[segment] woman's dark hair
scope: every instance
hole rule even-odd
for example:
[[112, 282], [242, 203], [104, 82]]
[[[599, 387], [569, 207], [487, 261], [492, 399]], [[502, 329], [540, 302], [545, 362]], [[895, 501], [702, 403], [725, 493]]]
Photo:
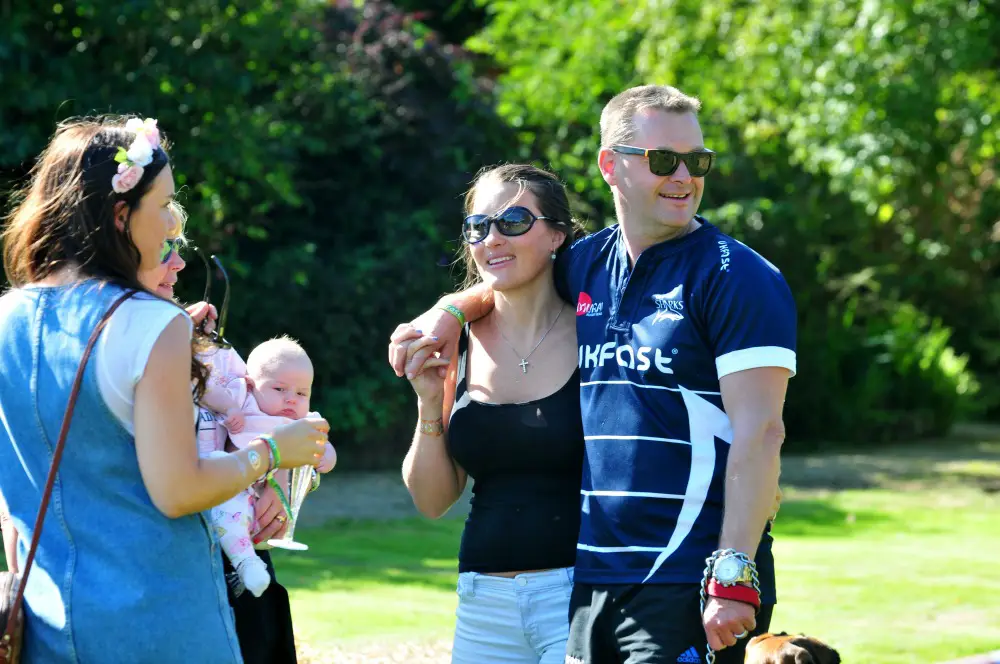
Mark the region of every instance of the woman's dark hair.
[[[529, 164], [504, 164], [499, 166], [484, 168], [478, 173], [464, 199], [464, 210], [466, 215], [472, 214], [473, 205], [478, 187], [484, 182], [515, 183], [523, 191], [531, 192], [538, 203], [540, 215], [548, 218], [544, 223], [548, 224], [551, 228], [565, 233], [565, 239], [556, 252], [560, 253], [585, 234], [583, 227], [572, 217], [568, 198], [565, 187], [558, 177], [549, 172]], [[462, 286], [463, 290], [479, 283], [481, 279], [472, 255], [471, 246], [463, 243], [461, 259], [464, 265], [465, 275]]]
[[[115, 223], [115, 206], [122, 201], [127, 207], [129, 221], [156, 178], [169, 163], [165, 140], [156, 148], [138, 183], [126, 193], [115, 193], [111, 181], [118, 171], [117, 152], [130, 147], [137, 134], [124, 128], [128, 117], [106, 115], [93, 118], [72, 119], [59, 125], [50, 142], [34, 164], [26, 186], [12, 197], [13, 208], [2, 235], [4, 268], [10, 285], [18, 287], [45, 279], [65, 267], [74, 266], [81, 276], [91, 277], [126, 288], [149, 292], [138, 280], [141, 255], [129, 232], [120, 232]], [[192, 366], [192, 375], [200, 395], [207, 374], [203, 366], [195, 360]]]
[[27, 185], [14, 199], [15, 205], [3, 234], [5, 271], [11, 284], [17, 286], [42, 280], [67, 265], [75, 265], [81, 274], [118, 284], [126, 288], [142, 288], [137, 279], [141, 256], [129, 233], [120, 232], [114, 222], [116, 203], [125, 202], [131, 216], [157, 176], [170, 161], [162, 145], [153, 151], [153, 159], [134, 188], [120, 195], [112, 190], [112, 179], [119, 169], [115, 157], [119, 148], [128, 149], [136, 134], [125, 129], [126, 117], [102, 116], [97, 118], [75, 119], [61, 124], [33, 167]]

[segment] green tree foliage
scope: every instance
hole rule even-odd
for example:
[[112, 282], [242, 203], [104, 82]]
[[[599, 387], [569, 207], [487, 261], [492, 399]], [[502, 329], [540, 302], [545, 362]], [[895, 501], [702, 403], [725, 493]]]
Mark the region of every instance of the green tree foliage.
[[[481, 165], [500, 160], [512, 139], [493, 111], [491, 97], [474, 79], [467, 54], [386, 3], [260, 2], [144, 0], [0, 4], [0, 177], [6, 187], [23, 177], [61, 118], [101, 112], [123, 112], [155, 117], [174, 145], [172, 153], [182, 200], [190, 214], [188, 234], [198, 246], [221, 257], [233, 281], [227, 335], [245, 355], [256, 342], [286, 332], [302, 340], [317, 368], [315, 407], [330, 419], [345, 464], [397, 463], [412, 431], [411, 392], [386, 366], [385, 347], [394, 325], [415, 315], [453, 285], [450, 261], [460, 229], [461, 195]], [[191, 252], [179, 291], [186, 302], [200, 299], [206, 271]], [[221, 305], [221, 281], [214, 282], [213, 299]]]
[[[966, 365], [991, 378], [1000, 370], [1000, 290], [997, 285], [1000, 190], [995, 170], [1000, 149], [1000, 86], [996, 85], [1000, 26], [996, 8], [975, 2], [876, 0], [860, 3], [838, 1], [644, 0], [633, 3], [580, 3], [569, 0], [489, 1], [490, 23], [469, 45], [494, 58], [506, 70], [499, 80], [499, 110], [522, 134], [525, 153], [546, 160], [571, 183], [594, 218], [606, 223], [614, 217], [612, 203], [595, 165], [599, 111], [608, 97], [630, 85], [652, 82], [672, 84], [703, 99], [703, 125], [709, 145], [723, 153], [718, 172], [711, 177], [703, 208], [708, 216], [779, 264], [795, 291], [800, 311], [800, 372], [789, 395], [788, 420], [794, 438], [859, 440], [941, 432], [965, 411], [977, 386]], [[984, 389], [979, 403], [996, 408], [998, 391]]]
[[454, 44], [461, 43], [481, 29], [485, 21], [486, 10], [475, 0], [395, 0], [394, 5], [428, 26], [441, 36], [446, 42]]
[[[412, 428], [411, 391], [385, 367], [385, 344], [394, 324], [411, 317], [454, 284], [450, 261], [458, 234], [460, 196], [479, 167], [505, 159], [532, 159], [560, 173], [574, 193], [575, 210], [593, 229], [614, 221], [611, 197], [596, 169], [599, 112], [609, 97], [632, 84], [671, 83], [703, 99], [705, 137], [722, 156], [702, 204], [708, 217], [780, 266], [794, 289], [800, 312], [800, 368], [786, 408], [791, 440], [869, 440], [939, 432], [964, 413], [981, 377], [980, 404], [1000, 406], [1000, 290], [997, 286], [1000, 192], [996, 172], [1000, 141], [1000, 22], [995, 1], [711, 0], [401, 0], [402, 12], [381, 1], [67, 0], [41, 3], [0, 3], [0, 188], [22, 179], [59, 119], [104, 111], [154, 116], [170, 139], [182, 200], [191, 213], [189, 233], [197, 245], [222, 258], [234, 282], [227, 335], [244, 352], [263, 338], [287, 332], [303, 341], [318, 367], [315, 407], [331, 419], [347, 465], [396, 464]], [[180, 292], [188, 302], [200, 298], [205, 271], [192, 253]], [[447, 42], [472, 34], [468, 52]]]

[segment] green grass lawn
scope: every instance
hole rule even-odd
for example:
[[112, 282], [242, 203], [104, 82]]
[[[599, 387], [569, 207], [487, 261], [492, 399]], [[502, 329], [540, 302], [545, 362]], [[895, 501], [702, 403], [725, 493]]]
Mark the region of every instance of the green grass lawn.
[[[919, 491], [854, 490], [815, 496], [789, 489], [775, 528], [779, 594], [772, 630], [814, 634], [837, 647], [845, 661], [872, 664], [933, 663], [1000, 648], [1000, 572], [987, 561], [1000, 550], [1000, 498], [958, 488], [947, 492]], [[297, 634], [314, 648], [353, 641], [448, 638], [453, 624], [456, 552], [462, 524], [456, 521], [434, 522], [408, 520], [383, 523], [341, 521], [321, 530], [302, 531], [298, 538], [312, 546], [309, 554], [278, 553], [275, 561], [291, 593]]]
[[[771, 629], [813, 634], [836, 646], [846, 662], [865, 664], [933, 663], [1000, 648], [1000, 567], [994, 561], [1000, 549], [1000, 446], [999, 442], [888, 450], [875, 455], [835, 455], [786, 460], [782, 480], [787, 492], [775, 528], [779, 599]], [[325, 527], [299, 530], [296, 538], [310, 545], [309, 552], [274, 552], [281, 579], [291, 593], [298, 639], [318, 650], [379, 642], [450, 639], [454, 618], [457, 547], [462, 527], [461, 519], [384, 521], [330, 521]]]
[[[1000, 476], [1000, 443], [888, 451], [876, 455], [844, 455], [786, 461], [783, 475], [786, 494], [775, 528], [779, 598], [771, 630], [808, 633], [826, 640], [839, 650], [845, 662], [869, 664], [935, 663], [1000, 648], [1000, 568], [990, 561], [1000, 550], [1000, 497], [991, 484]], [[450, 638], [454, 618], [456, 554], [462, 522], [411, 519], [390, 522], [336, 521], [321, 529], [302, 530], [297, 538], [311, 545], [309, 553], [276, 553], [279, 574], [291, 591], [297, 634], [314, 648], [380, 641]], [[823, 485], [869, 488], [824, 489]]]
[[295, 539], [311, 546], [308, 552], [272, 551], [280, 581], [290, 591], [297, 638], [315, 647], [354, 641], [429, 640], [448, 637], [454, 622], [457, 551], [463, 522], [452, 519], [437, 521], [409, 519], [392, 521], [332, 521], [320, 529], [297, 530]]

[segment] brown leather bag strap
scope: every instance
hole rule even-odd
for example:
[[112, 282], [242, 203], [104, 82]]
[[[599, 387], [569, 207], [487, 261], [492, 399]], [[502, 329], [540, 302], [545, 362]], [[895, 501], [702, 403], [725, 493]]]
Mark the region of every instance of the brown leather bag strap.
[[120, 296], [103, 316], [92, 333], [84, 352], [75, 376], [52, 461], [33, 531], [32, 539], [20, 581], [15, 601], [11, 608], [4, 634], [13, 639], [13, 632], [22, 604], [26, 581], [31, 569], [58, 469], [63, 453], [68, 432], [88, 360], [101, 332], [114, 312], [120, 305], [139, 291], [131, 290]]

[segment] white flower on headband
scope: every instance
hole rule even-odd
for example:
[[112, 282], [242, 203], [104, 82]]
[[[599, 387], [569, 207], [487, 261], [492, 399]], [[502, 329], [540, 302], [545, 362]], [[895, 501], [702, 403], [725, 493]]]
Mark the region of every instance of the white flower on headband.
[[153, 152], [160, 146], [160, 138], [156, 119], [148, 118], [144, 121], [137, 118], [132, 118], [125, 124], [125, 129], [136, 133], [136, 137], [128, 149], [119, 147], [114, 160], [119, 163], [117, 174], [112, 177], [112, 187], [115, 192], [120, 194], [128, 191], [135, 187], [141, 179], [145, 168], [153, 161]]
[[138, 134], [126, 153], [127, 159], [131, 162], [140, 166], [144, 167], [148, 165], [152, 162], [153, 154], [153, 149], [144, 134]]
[[136, 118], [129, 119], [125, 126], [125, 130], [134, 132], [138, 135], [144, 135], [153, 149], [159, 147], [160, 141], [159, 133], [156, 119], [148, 118], [143, 121]]

